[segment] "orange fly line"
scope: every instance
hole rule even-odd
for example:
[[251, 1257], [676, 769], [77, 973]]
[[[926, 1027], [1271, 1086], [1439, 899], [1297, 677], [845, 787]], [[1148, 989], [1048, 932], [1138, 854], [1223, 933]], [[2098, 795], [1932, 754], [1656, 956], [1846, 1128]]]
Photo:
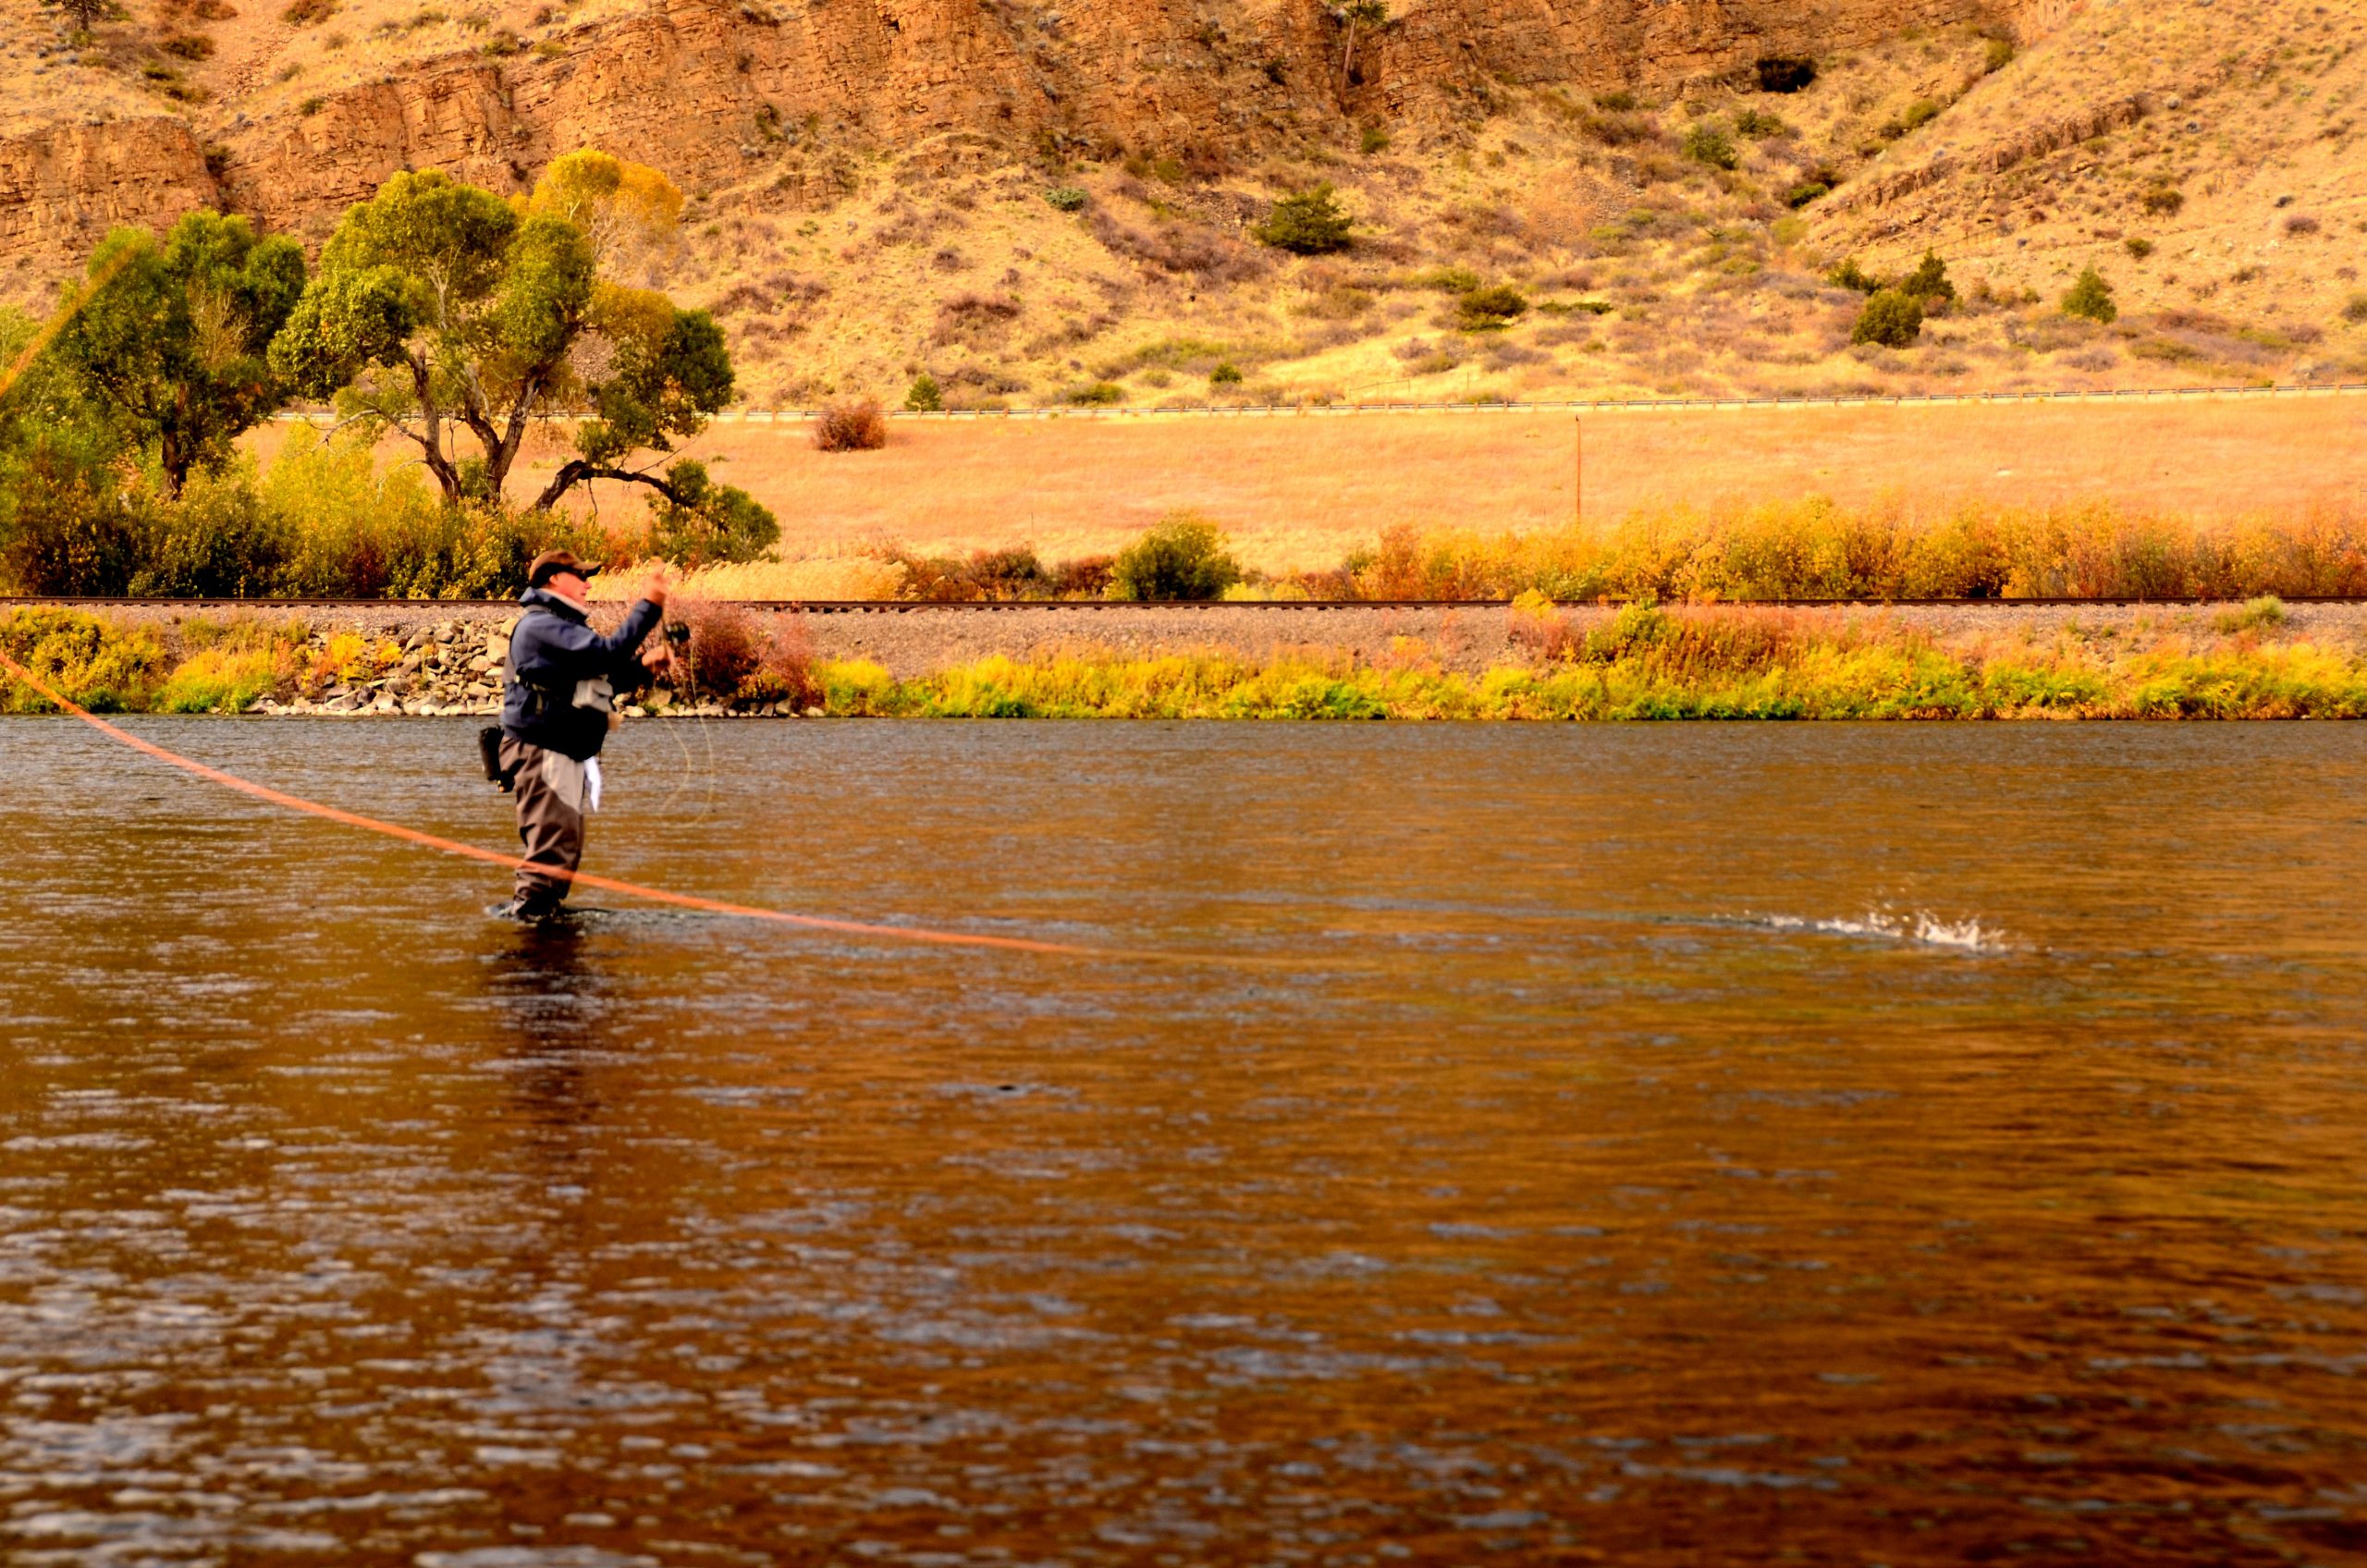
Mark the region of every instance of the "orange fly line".
[[[1203, 955], [1104, 948], [1023, 937], [943, 931], [794, 913], [668, 890], [619, 879], [578, 872], [573, 884], [693, 911], [849, 935], [937, 946], [980, 948], [1060, 956], [1196, 963], [1272, 963], [1279, 961], [1212, 954]], [[66, 712], [110, 738], [170, 766], [271, 804], [445, 853], [509, 868], [518, 864], [516, 857], [367, 816], [284, 792], [190, 759], [111, 724], [70, 701], [5, 653], [0, 653], [0, 668]]]

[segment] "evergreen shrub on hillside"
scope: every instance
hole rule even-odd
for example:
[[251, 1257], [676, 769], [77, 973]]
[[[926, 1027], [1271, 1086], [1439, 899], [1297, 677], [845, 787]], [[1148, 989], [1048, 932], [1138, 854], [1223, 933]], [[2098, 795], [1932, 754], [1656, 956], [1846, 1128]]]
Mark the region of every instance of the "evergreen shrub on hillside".
[[1739, 157], [1731, 137], [1723, 126], [1716, 121], [1703, 120], [1688, 128], [1683, 140], [1682, 150], [1686, 157], [1703, 165], [1730, 171], [1738, 165]]
[[1501, 330], [1527, 312], [1530, 302], [1510, 285], [1499, 285], [1491, 288], [1476, 288], [1462, 295], [1457, 301], [1458, 321], [1462, 330], [1473, 332]]
[[1958, 293], [1946, 273], [1944, 264], [1935, 252], [1927, 251], [1926, 255], [1914, 270], [1896, 286], [1898, 291], [1925, 303], [1927, 311], [1933, 300], [1952, 303], [1957, 300]]
[[1875, 344], [1894, 349], [1911, 347], [1919, 337], [1925, 317], [1919, 300], [1897, 289], [1883, 289], [1870, 297], [1851, 332], [1852, 345]]
[[2116, 319], [2118, 313], [2112, 287], [2091, 264], [2083, 270], [2078, 280], [2063, 298], [2062, 308], [2067, 314], [2093, 321], [2099, 324], [2109, 324]]
[[1327, 182], [1279, 199], [1266, 219], [1252, 229], [1252, 236], [1264, 244], [1297, 254], [1322, 254], [1343, 250], [1349, 244], [1351, 219], [1339, 202], [1332, 186]]

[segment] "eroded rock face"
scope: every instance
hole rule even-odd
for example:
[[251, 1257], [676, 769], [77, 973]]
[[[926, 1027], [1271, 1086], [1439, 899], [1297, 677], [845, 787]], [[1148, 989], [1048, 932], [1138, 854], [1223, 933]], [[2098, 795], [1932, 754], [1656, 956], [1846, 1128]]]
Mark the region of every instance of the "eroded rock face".
[[1431, 0], [1360, 39], [1348, 69], [1343, 18], [1320, 0], [658, 0], [644, 12], [578, 29], [554, 55], [456, 55], [330, 96], [309, 116], [284, 110], [250, 122], [222, 103], [216, 183], [190, 126], [169, 117], [66, 127], [0, 143], [0, 263], [30, 255], [46, 274], [82, 256], [111, 222], [166, 226], [182, 212], [218, 201], [313, 240], [397, 169], [435, 167], [499, 190], [518, 188], [552, 156], [590, 144], [660, 167], [689, 190], [715, 190], [770, 170], [773, 185], [801, 205], [827, 205], [839, 190], [828, 160], [850, 148], [914, 150], [937, 139], [953, 157], [965, 137], [990, 147], [1152, 148], [1214, 166], [1376, 118], [1405, 129], [1446, 129], [1479, 116], [1501, 85], [1663, 88], [1693, 80], [1747, 78], [1760, 57], [1846, 50], [1898, 31], [2014, 11], [2024, 0]]
[[26, 258], [42, 288], [68, 268], [76, 267], [110, 227], [141, 224], [161, 230], [189, 210], [215, 204], [218, 190], [195, 133], [178, 117], [156, 116], [100, 124], [63, 124], [0, 141], [0, 262]]

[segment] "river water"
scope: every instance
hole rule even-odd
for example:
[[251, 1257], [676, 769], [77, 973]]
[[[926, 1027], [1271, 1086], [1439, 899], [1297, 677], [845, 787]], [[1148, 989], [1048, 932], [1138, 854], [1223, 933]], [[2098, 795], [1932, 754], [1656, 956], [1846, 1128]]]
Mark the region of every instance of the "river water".
[[[2367, 958], [2359, 929], [2367, 731], [2345, 727], [1535, 727], [877, 723], [629, 726], [616, 743], [589, 869], [779, 909], [1172, 952], [1174, 962], [930, 949], [648, 908], [613, 895], [570, 928], [535, 934], [486, 918], [499, 873], [271, 808], [162, 768], [67, 720], [0, 722], [0, 1556], [10, 1563], [320, 1562], [496, 1568], [779, 1563], [2339, 1562], [2367, 1548]], [[509, 833], [460, 723], [133, 719], [135, 731], [282, 789], [493, 846]]]

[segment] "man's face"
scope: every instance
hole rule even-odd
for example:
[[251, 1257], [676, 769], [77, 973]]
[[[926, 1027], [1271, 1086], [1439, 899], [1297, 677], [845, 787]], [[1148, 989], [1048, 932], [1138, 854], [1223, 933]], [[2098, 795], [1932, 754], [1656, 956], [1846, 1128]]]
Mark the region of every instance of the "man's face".
[[588, 585], [584, 578], [573, 572], [560, 571], [551, 576], [546, 582], [546, 589], [563, 599], [580, 603], [586, 599]]

